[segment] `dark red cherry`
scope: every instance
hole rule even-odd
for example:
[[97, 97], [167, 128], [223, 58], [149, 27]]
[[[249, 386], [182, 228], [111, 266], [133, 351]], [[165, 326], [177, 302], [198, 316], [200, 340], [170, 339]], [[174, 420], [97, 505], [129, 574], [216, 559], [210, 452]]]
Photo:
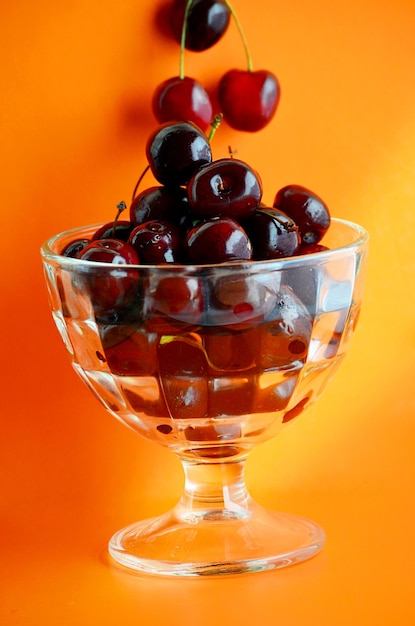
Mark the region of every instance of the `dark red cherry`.
[[223, 215], [239, 220], [248, 218], [255, 210], [259, 204], [262, 196], [262, 185], [258, 175], [249, 165], [242, 161], [232, 158], [224, 158], [215, 161], [198, 170], [189, 182], [188, 187], [188, 195], [190, 206], [195, 214], [202, 217], [207, 217]]
[[275, 307], [267, 317], [266, 321], [260, 328], [260, 338], [258, 342], [258, 347], [262, 365], [264, 368], [286, 367], [296, 361], [305, 360], [310, 342], [312, 325], [309, 313], [301, 301], [289, 287], [283, 286], [279, 294]]
[[191, 263], [198, 264], [209, 264], [222, 263], [231, 261], [250, 260], [252, 256], [252, 248], [251, 243], [245, 231], [234, 219], [227, 217], [219, 217], [207, 220], [197, 225], [188, 231], [184, 243], [184, 252]]
[[128, 243], [111, 239], [95, 240], [81, 251], [77, 258], [83, 261], [104, 263], [109, 265], [108, 270], [93, 266], [86, 271], [79, 272], [82, 288], [89, 294], [98, 318], [108, 318], [116, 311], [121, 311], [130, 305], [137, 294], [138, 286], [138, 270], [126, 266], [139, 264], [139, 258], [135, 250]]
[[209, 291], [210, 299], [206, 317], [210, 325], [215, 325], [240, 330], [256, 327], [274, 308], [279, 293], [280, 283], [280, 273], [271, 271], [267, 274], [262, 274], [260, 279], [247, 271], [246, 274], [239, 272], [235, 273], [229, 272], [223, 275], [212, 276], [212, 286]]
[[144, 190], [135, 197], [130, 207], [130, 219], [134, 226], [136, 226], [150, 220], [166, 220], [177, 225], [182, 229], [190, 225], [190, 208], [186, 189], [182, 187], [153, 186]]
[[299, 229], [303, 244], [314, 244], [319, 242], [329, 227], [330, 223], [330, 215], [328, 207], [322, 199], [316, 194], [305, 187], [296, 184], [292, 184], [284, 187], [277, 192], [273, 206], [284, 212], [295, 221]]
[[212, 162], [212, 154], [208, 139], [203, 131], [196, 125], [191, 122], [184, 121], [180, 122], [168, 122], [158, 127], [149, 137], [146, 146], [146, 154], [151, 171], [158, 182], [164, 185], [172, 186], [179, 186], [186, 185], [195, 172], [202, 166]]
[[80, 252], [90, 243], [90, 239], [78, 239], [72, 241], [63, 248], [61, 252], [62, 256], [74, 258], [77, 257]]
[[167, 79], [158, 86], [153, 94], [152, 103], [152, 110], [158, 122], [162, 123], [170, 121], [185, 120], [193, 122], [200, 127], [204, 128], [208, 126], [212, 119], [212, 106], [209, 95], [203, 86], [197, 81], [192, 78], [178, 76]]
[[328, 247], [318, 243], [316, 244], [303, 244], [301, 245], [299, 251], [296, 253], [299, 255], [305, 255], [312, 254], [325, 251], [329, 249]]
[[208, 371], [208, 366], [204, 349], [202, 344], [194, 334], [187, 335], [183, 333], [165, 337], [158, 343], [158, 361], [160, 378], [163, 394], [171, 416], [175, 419], [198, 418], [208, 418], [208, 388], [209, 384]]
[[126, 242], [114, 239], [102, 239], [100, 240], [94, 240], [79, 253], [78, 258], [79, 258], [85, 261], [90, 261], [106, 263], [117, 265], [131, 264], [135, 265], [139, 264], [139, 259], [137, 254], [133, 247]]
[[253, 248], [253, 258], [256, 260], [266, 260], [292, 256], [298, 252], [301, 241], [298, 228], [291, 218], [282, 212], [274, 208], [260, 207], [254, 214], [246, 224], [245, 226], [251, 240]]
[[179, 261], [180, 257], [180, 234], [178, 228], [174, 225], [168, 222], [160, 220], [150, 220], [135, 227], [132, 232], [129, 239], [129, 244], [136, 250], [142, 264], [153, 264], [174, 263]]
[[107, 239], [115, 239], [123, 241], [128, 241], [129, 236], [134, 226], [130, 221], [122, 220], [117, 220], [114, 226], [114, 221], [106, 223], [96, 231], [92, 237], [92, 240]]
[[99, 325], [99, 332], [103, 349], [103, 357], [112, 373], [121, 376], [135, 376], [152, 375], [157, 368], [156, 351], [156, 342], [153, 335], [147, 333], [141, 328], [131, 325], [122, 323], [114, 325], [110, 324], [103, 324]]
[[[241, 437], [242, 433], [241, 428], [239, 424], [229, 424], [227, 420], [223, 424], [219, 419], [217, 423], [213, 424], [198, 426], [187, 426], [184, 430], [184, 436], [192, 446], [192, 452], [200, 457], [207, 459], [220, 459], [233, 456], [238, 454], [239, 450], [237, 446], [233, 444]], [[224, 393], [220, 390], [209, 390], [209, 415], [222, 417], [229, 412], [229, 407], [232, 406], [232, 414], [246, 414], [251, 412], [252, 401], [249, 402], [249, 408], [241, 400], [241, 391], [234, 388], [227, 389]], [[252, 394], [246, 394], [251, 401]], [[237, 406], [237, 404], [242, 405], [245, 410]], [[228, 398], [230, 390], [232, 397]]]
[[221, 109], [225, 120], [232, 128], [243, 131], [254, 132], [261, 130], [271, 121], [276, 111], [280, 96], [280, 88], [277, 78], [270, 72], [266, 70], [240, 70], [234, 69], [227, 72], [220, 81], [218, 91], [218, 97]]
[[[190, 6], [187, 16], [185, 46], [186, 49], [198, 52], [205, 50], [213, 46], [225, 33], [228, 27], [230, 20], [230, 12], [226, 3], [220, 0], [194, 0]], [[170, 22], [173, 35], [177, 42], [181, 43], [183, 23], [184, 19], [187, 0], [174, 0], [170, 10]]]
[[196, 277], [189, 276], [171, 275], [161, 277], [155, 275], [150, 278], [147, 296], [147, 309], [151, 312], [150, 327], [159, 327], [168, 325], [172, 327], [170, 334], [174, 334], [177, 329], [173, 328], [177, 322], [191, 326], [199, 324], [203, 315], [204, 307], [204, 301], [202, 285], [201, 281]]

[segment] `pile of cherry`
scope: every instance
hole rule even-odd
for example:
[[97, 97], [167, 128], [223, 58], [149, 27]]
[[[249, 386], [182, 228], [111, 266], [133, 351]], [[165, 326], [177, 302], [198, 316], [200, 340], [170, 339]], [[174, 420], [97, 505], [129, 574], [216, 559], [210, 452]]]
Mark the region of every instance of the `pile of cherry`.
[[[216, 160], [212, 159], [211, 140], [223, 118], [232, 128], [255, 133], [269, 123], [275, 112], [279, 98], [279, 84], [273, 73], [267, 70], [254, 71], [245, 36], [235, 12], [228, 0], [171, 0], [170, 5], [162, 8], [169, 20], [173, 37], [180, 43], [180, 74], [158, 85], [152, 99], [153, 111], [160, 125], [149, 137], [146, 148], [148, 167], [159, 184], [138, 192], [143, 175], [135, 187], [128, 220], [119, 220], [121, 212], [128, 207], [120, 202], [115, 220], [98, 230], [91, 240], [74, 241], [62, 251], [63, 255], [116, 264], [121, 263], [155, 265], [170, 263], [203, 265], [240, 261], [276, 259], [321, 250], [319, 243], [331, 222], [327, 205], [314, 193], [300, 185], [288, 185], [277, 192], [272, 206], [266, 206], [262, 200], [262, 184], [258, 174], [247, 163], [230, 156]], [[184, 75], [184, 49], [200, 52], [214, 46], [227, 31], [231, 16], [236, 23], [246, 52], [247, 70], [231, 69], [220, 79], [217, 98], [221, 111], [214, 116], [209, 96], [199, 82]], [[212, 129], [207, 137], [206, 126]]]
[[129, 220], [118, 219], [120, 213], [127, 205], [120, 203], [117, 217], [99, 229], [90, 240], [83, 239], [72, 242], [61, 251], [64, 256], [77, 257], [86, 261], [97, 261], [115, 264], [158, 265], [167, 263], [203, 265], [242, 261], [278, 259], [325, 249], [319, 242], [330, 225], [330, 215], [326, 204], [313, 192], [299, 185], [288, 185], [277, 191], [272, 207], [262, 203], [262, 184], [259, 176], [247, 163], [232, 156], [214, 160], [209, 140], [203, 131], [194, 124], [187, 122], [168, 122], [157, 127], [149, 137], [146, 148], [148, 167], [158, 183], [136, 194], [129, 208]]
[[[141, 398], [133, 384], [123, 390], [132, 408], [159, 417], [191, 418], [234, 415], [285, 410], [295, 389], [299, 364], [305, 362], [311, 337], [316, 288], [314, 274], [293, 272], [281, 279], [281, 273], [269, 272], [258, 281], [247, 271], [212, 272], [204, 266], [273, 260], [324, 251], [321, 241], [331, 223], [327, 205], [315, 192], [294, 183], [277, 190], [271, 205], [264, 204], [261, 178], [250, 165], [232, 155], [214, 160], [210, 142], [222, 119], [238, 130], [257, 131], [266, 125], [274, 115], [280, 91], [276, 79], [269, 71], [253, 72], [248, 54], [248, 71], [231, 70], [222, 78], [219, 89], [221, 112], [215, 116], [199, 82], [181, 75], [162, 83], [153, 96], [153, 109], [159, 124], [148, 137], [146, 148], [147, 165], [134, 190], [130, 207], [121, 201], [115, 219], [101, 226], [91, 237], [73, 240], [61, 250], [61, 255], [82, 260], [71, 275], [71, 292], [82, 294], [92, 303], [102, 346], [95, 356], [117, 376], [155, 376], [163, 390], [157, 402]], [[227, 0], [172, 0], [171, 19], [181, 46], [200, 51], [214, 44], [225, 33], [230, 15], [235, 16]], [[186, 428], [185, 437], [193, 441], [218, 440], [239, 436], [239, 427], [215, 425]], [[284, 370], [280, 381], [262, 389], [255, 376], [276, 368]], [[284, 422], [296, 416], [308, 402], [310, 393], [282, 417]], [[65, 317], [72, 317], [71, 301], [66, 302], [64, 285], [57, 281]], [[188, 400], [189, 377], [199, 382], [198, 392]], [[147, 171], [152, 173], [155, 184], [141, 190], [141, 184]], [[167, 436], [173, 426], [163, 423], [156, 428]], [[209, 384], [209, 378], [224, 379], [226, 385]], [[108, 270], [88, 262], [108, 263]], [[175, 265], [190, 266], [183, 271], [175, 272]], [[211, 24], [210, 14], [221, 17]], [[129, 220], [121, 217], [128, 208]], [[204, 129], [209, 125], [212, 129], [209, 135]]]

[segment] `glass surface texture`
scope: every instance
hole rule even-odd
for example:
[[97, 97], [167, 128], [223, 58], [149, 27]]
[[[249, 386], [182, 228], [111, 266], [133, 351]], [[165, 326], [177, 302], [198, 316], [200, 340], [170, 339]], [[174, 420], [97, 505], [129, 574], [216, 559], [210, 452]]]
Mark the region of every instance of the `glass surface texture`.
[[99, 226], [95, 225], [56, 235], [41, 248], [53, 317], [76, 371], [109, 412], [135, 432], [172, 450], [180, 457], [185, 473], [184, 494], [176, 507], [160, 517], [136, 523], [112, 536], [109, 546], [111, 556], [130, 568], [157, 574], [184, 575], [208, 575], [257, 571], [290, 565], [315, 555], [324, 545], [324, 531], [314, 522], [295, 516], [267, 511], [253, 501], [246, 489], [242, 470], [247, 456], [256, 445], [271, 438], [315, 402], [343, 360], [357, 323], [362, 302], [368, 236], [360, 226], [334, 218], [323, 242], [330, 250], [313, 254], [272, 261], [205, 266], [117, 266], [62, 257], [58, 252], [73, 239], [91, 236]]

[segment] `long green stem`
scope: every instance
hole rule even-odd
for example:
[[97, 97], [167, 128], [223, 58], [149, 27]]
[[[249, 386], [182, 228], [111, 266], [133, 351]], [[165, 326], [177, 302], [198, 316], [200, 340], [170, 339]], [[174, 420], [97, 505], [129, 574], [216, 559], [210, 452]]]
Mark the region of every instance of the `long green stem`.
[[185, 45], [187, 30], [187, 20], [190, 8], [194, 0], [188, 0], [186, 5], [185, 10], [183, 21], [181, 37], [180, 52], [180, 65], [179, 76], [182, 80], [185, 76], [184, 71], [184, 61]]
[[228, 8], [230, 12], [232, 17], [234, 20], [238, 30], [244, 47], [247, 60], [247, 66], [249, 72], [253, 71], [253, 66], [251, 56], [249, 50], [248, 44], [241, 24], [232, 6], [228, 0], [223, 0], [225, 4]]

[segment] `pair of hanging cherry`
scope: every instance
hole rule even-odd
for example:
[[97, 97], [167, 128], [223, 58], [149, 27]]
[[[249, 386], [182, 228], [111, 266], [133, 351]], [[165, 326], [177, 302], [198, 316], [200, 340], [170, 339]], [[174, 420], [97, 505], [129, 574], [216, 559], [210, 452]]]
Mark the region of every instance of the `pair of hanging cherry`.
[[153, 113], [159, 123], [182, 119], [193, 122], [204, 130], [212, 121], [214, 114], [210, 96], [200, 82], [184, 75], [184, 49], [200, 52], [211, 47], [219, 41], [225, 33], [232, 17], [237, 25], [245, 50], [247, 61], [247, 70], [232, 69], [225, 73], [219, 82], [217, 97], [220, 108], [220, 113], [229, 126], [237, 130], [255, 132], [265, 127], [272, 119], [278, 106], [280, 91], [278, 80], [273, 73], [267, 70], [253, 70], [252, 61], [242, 28], [234, 10], [227, 0], [173, 0], [170, 9], [170, 22], [173, 36], [181, 45], [179, 75], [166, 80], [157, 87], [153, 95], [152, 104]]

